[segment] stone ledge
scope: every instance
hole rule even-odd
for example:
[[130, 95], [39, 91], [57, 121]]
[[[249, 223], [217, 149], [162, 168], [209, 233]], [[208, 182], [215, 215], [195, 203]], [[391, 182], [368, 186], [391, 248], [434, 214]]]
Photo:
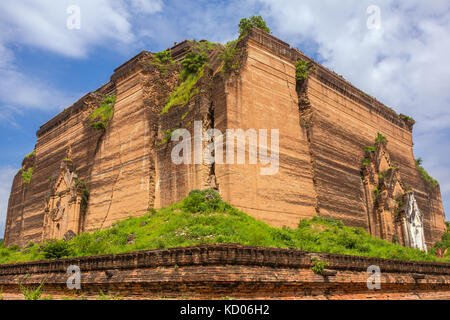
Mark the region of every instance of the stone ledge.
[[106, 255], [72, 258], [57, 260], [50, 260], [0, 265], [0, 276], [7, 275], [37, 274], [42, 273], [65, 273], [69, 265], [76, 265], [85, 271], [104, 271], [108, 273], [116, 269], [131, 269], [182, 266], [198, 266], [227, 265], [258, 266], [282, 268], [310, 268], [313, 264], [311, 257], [319, 257], [320, 260], [328, 262], [328, 269], [334, 270], [360, 271], [365, 272], [370, 265], [378, 265], [382, 272], [399, 273], [409, 273], [429, 275], [450, 275], [450, 264], [383, 259], [323, 253], [309, 253], [304, 251], [293, 249], [265, 248], [246, 246], [234, 244], [226, 244], [224, 245], [203, 245], [192, 247], [174, 248], [162, 250], [151, 250], [112, 255]]

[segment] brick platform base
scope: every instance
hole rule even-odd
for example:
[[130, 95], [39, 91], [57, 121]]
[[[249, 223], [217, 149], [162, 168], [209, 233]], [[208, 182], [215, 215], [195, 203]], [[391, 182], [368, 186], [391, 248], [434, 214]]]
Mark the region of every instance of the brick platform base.
[[[51, 295], [54, 299], [83, 294], [86, 298], [97, 298], [100, 291], [128, 299], [220, 299], [225, 298], [248, 299], [450, 299], [450, 264], [413, 262], [319, 253], [308, 253], [297, 250], [248, 247], [237, 245], [210, 245], [204, 246], [135, 252], [126, 254], [86, 257], [60, 260], [0, 265], [0, 285], [4, 299], [23, 299], [18, 286], [18, 280], [25, 285], [37, 285], [46, 277], [43, 295]], [[81, 271], [81, 289], [76, 291], [68, 289], [66, 283], [70, 276], [67, 272], [67, 268], [72, 265], [78, 266]], [[369, 266], [378, 266], [380, 270], [380, 289], [369, 290], [366, 281], [372, 275], [366, 272]], [[311, 268], [314, 264], [313, 259], [329, 262], [327, 268], [320, 274], [314, 273]]]

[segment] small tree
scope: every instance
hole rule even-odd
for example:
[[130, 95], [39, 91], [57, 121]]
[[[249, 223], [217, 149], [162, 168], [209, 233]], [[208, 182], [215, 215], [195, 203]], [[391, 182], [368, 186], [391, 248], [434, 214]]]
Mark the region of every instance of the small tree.
[[245, 18], [241, 19], [239, 25], [239, 29], [240, 37], [245, 36], [249, 31], [252, 27], [256, 27], [266, 32], [271, 33], [271, 31], [267, 26], [261, 15], [257, 16], [252, 16], [249, 18]]
[[377, 137], [375, 141], [377, 143], [386, 143], [388, 142], [387, 138], [380, 133], [379, 134], [378, 132]]

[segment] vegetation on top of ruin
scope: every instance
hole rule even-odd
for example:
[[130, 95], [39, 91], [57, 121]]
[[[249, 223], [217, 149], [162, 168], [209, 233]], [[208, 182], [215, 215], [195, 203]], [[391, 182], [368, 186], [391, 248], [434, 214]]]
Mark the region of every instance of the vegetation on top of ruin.
[[256, 27], [268, 33], [271, 33], [271, 31], [264, 20], [261, 15], [257, 16], [252, 16], [249, 18], [244, 18], [240, 20], [239, 25], [239, 31], [240, 37], [242, 37], [246, 35], [253, 27]]
[[31, 157], [36, 155], [36, 150], [35, 149], [30, 153], [25, 156], [26, 160], [27, 159]]
[[[261, 16], [251, 16], [253, 17], [240, 19], [239, 28], [240, 37], [236, 40], [230, 41], [224, 46], [218, 43], [214, 43], [203, 40], [198, 42], [190, 40], [193, 44], [190, 52], [186, 54], [181, 63], [182, 67], [180, 78], [182, 81], [170, 95], [165, 105], [162, 109], [161, 114], [165, 114], [174, 106], [184, 106], [196, 95], [201, 91], [196, 87], [196, 83], [203, 77], [205, 65], [208, 65], [208, 56], [215, 50], [219, 50], [218, 58], [224, 62], [221, 71], [228, 75], [232, 71], [237, 70], [240, 66], [239, 55], [240, 51], [237, 47], [238, 42], [247, 34], [252, 27], [257, 27], [265, 31], [270, 33], [270, 30]], [[163, 51], [152, 55], [155, 61], [153, 64], [157, 64], [161, 68], [168, 64], [174, 64], [169, 51]]]
[[180, 78], [182, 81], [170, 95], [165, 105], [162, 109], [161, 114], [165, 114], [174, 106], [184, 106], [196, 95], [200, 92], [199, 88], [196, 88], [196, 84], [203, 76], [205, 67], [208, 62], [208, 54], [213, 50], [218, 47], [218, 45], [207, 41], [202, 41], [200, 42], [195, 42], [191, 52], [187, 53], [181, 63], [183, 68], [180, 74]]
[[115, 254], [143, 250], [191, 246], [203, 244], [234, 243], [264, 247], [295, 248], [311, 252], [322, 252], [404, 260], [450, 262], [450, 256], [440, 259], [434, 256], [433, 252], [428, 253], [415, 249], [405, 247], [372, 237], [364, 229], [344, 226], [341, 221], [320, 217], [300, 220], [298, 228], [276, 228], [254, 218], [224, 202], [214, 190], [204, 191], [193, 191], [183, 201], [157, 211], [153, 210], [142, 217], [131, 217], [116, 224], [108, 229], [79, 235], [68, 241], [60, 240], [47, 242], [43, 244], [30, 244], [21, 250], [17, 245], [6, 248], [0, 243], [0, 263], [21, 262], [25, 261], [106, 254]]
[[202, 76], [204, 72], [204, 68], [202, 68], [196, 73], [187, 75], [185, 80], [171, 93], [166, 103], [161, 112], [161, 114], [165, 114], [174, 106], [183, 106], [187, 104], [193, 96], [197, 95], [201, 91], [197, 88], [195, 86]]
[[170, 50], [166, 50], [164, 51], [158, 52], [152, 55], [159, 63], [164, 64], [170, 63], [173, 62]]
[[233, 71], [239, 69], [240, 65], [239, 55], [241, 50], [237, 48], [237, 45], [239, 41], [239, 39], [231, 41], [230, 41], [226, 44], [224, 49], [219, 56], [219, 57], [223, 62], [223, 66], [221, 71], [225, 73], [226, 74], [228, 74]]
[[402, 114], [401, 115], [400, 113], [399, 118], [405, 121], [408, 125], [408, 126], [412, 127], [416, 122], [412, 117]]
[[182, 80], [186, 80], [190, 75], [194, 75], [198, 74], [208, 61], [208, 57], [206, 53], [202, 51], [198, 52], [191, 52], [187, 53], [181, 63], [183, 67], [180, 76]]
[[309, 74], [310, 70], [310, 66], [308, 62], [304, 60], [298, 60], [296, 64], [296, 81], [301, 82], [305, 81], [307, 78]]
[[152, 54], [152, 59], [148, 62], [152, 65], [157, 65], [160, 70], [164, 75], [167, 71], [175, 69], [176, 63], [172, 58], [171, 51], [169, 50], [159, 52], [155, 53]]
[[93, 111], [89, 117], [90, 121], [89, 126], [97, 130], [106, 130], [106, 129], [114, 114], [114, 107], [116, 99], [115, 95], [111, 96], [106, 96], [103, 100], [98, 108]]
[[422, 165], [422, 160], [420, 157], [415, 160], [416, 166], [416, 167], [420, 173], [422, 178], [433, 188], [435, 188], [440, 185], [439, 184], [437, 180], [430, 176], [428, 172], [426, 171]]

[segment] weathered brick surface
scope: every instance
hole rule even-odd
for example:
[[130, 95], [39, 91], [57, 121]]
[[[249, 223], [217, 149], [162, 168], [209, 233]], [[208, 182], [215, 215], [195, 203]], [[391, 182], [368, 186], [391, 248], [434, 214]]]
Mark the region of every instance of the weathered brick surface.
[[[29, 241], [44, 241], [45, 196], [52, 190], [51, 178], [59, 175], [61, 163], [71, 147], [73, 164], [79, 178], [86, 183], [91, 195], [86, 210], [79, 219], [80, 225], [76, 233], [105, 228], [126, 217], [143, 215], [148, 209], [166, 206], [182, 199], [193, 189], [216, 188], [225, 200], [253, 216], [272, 225], [296, 227], [300, 219], [319, 215], [343, 220], [346, 225], [362, 227], [374, 234], [392, 242], [393, 234], [382, 235], [370, 226], [370, 200], [361, 177], [361, 164], [365, 146], [373, 145], [378, 131], [389, 139], [387, 148], [392, 160], [397, 162], [401, 181], [413, 190], [419, 207], [424, 216], [424, 230], [426, 243], [430, 248], [445, 232], [445, 219], [439, 187], [433, 189], [423, 180], [415, 166], [412, 144], [412, 128], [393, 111], [362, 92], [336, 74], [314, 62], [307, 85], [300, 89], [295, 79], [295, 64], [298, 59], [312, 61], [301, 52], [267, 33], [254, 29], [242, 43], [241, 68], [228, 76], [219, 72], [220, 64], [216, 51], [211, 53], [210, 63], [198, 85], [200, 91], [186, 106], [173, 108], [164, 114], [160, 113], [169, 96], [179, 83], [179, 67], [164, 73], [149, 61], [151, 54], [145, 51], [116, 69], [109, 83], [93, 93], [89, 94], [41, 127], [37, 134], [36, 156], [24, 161], [23, 168], [34, 167], [35, 171], [29, 185], [24, 185], [19, 172], [14, 180], [9, 202], [4, 243], [24, 245]], [[203, 131], [213, 127], [225, 133], [225, 129], [278, 129], [280, 134], [279, 173], [263, 177], [260, 173], [261, 164], [248, 164], [248, 147], [246, 164], [176, 165], [171, 161], [171, 152], [175, 142], [165, 141], [166, 133], [178, 128], [187, 128], [192, 135], [194, 121], [203, 121]], [[105, 94], [117, 94], [114, 117], [104, 133], [88, 127], [88, 117]], [[175, 59], [180, 60], [193, 43], [184, 42], [172, 48]]]
[[[46, 278], [44, 294], [56, 297], [69, 296], [75, 293], [65, 287], [69, 275], [65, 273], [69, 265], [78, 265], [81, 270], [81, 290], [76, 293], [95, 298], [100, 290], [133, 299], [157, 298], [194, 299], [205, 299], [226, 297], [260, 299], [450, 299], [450, 264], [411, 262], [328, 254], [308, 253], [297, 250], [260, 248], [235, 245], [210, 245], [204, 246], [137, 252], [117, 255], [76, 258], [57, 261], [45, 261], [5, 265], [0, 266], [0, 285], [6, 298], [20, 297], [17, 284], [20, 279], [26, 285], [36, 285]], [[368, 274], [366, 269], [372, 265], [378, 265], [381, 270], [381, 290], [368, 290], [367, 285]], [[311, 270], [313, 256], [329, 263], [328, 270], [335, 270], [335, 275], [324, 276], [316, 274]]]

